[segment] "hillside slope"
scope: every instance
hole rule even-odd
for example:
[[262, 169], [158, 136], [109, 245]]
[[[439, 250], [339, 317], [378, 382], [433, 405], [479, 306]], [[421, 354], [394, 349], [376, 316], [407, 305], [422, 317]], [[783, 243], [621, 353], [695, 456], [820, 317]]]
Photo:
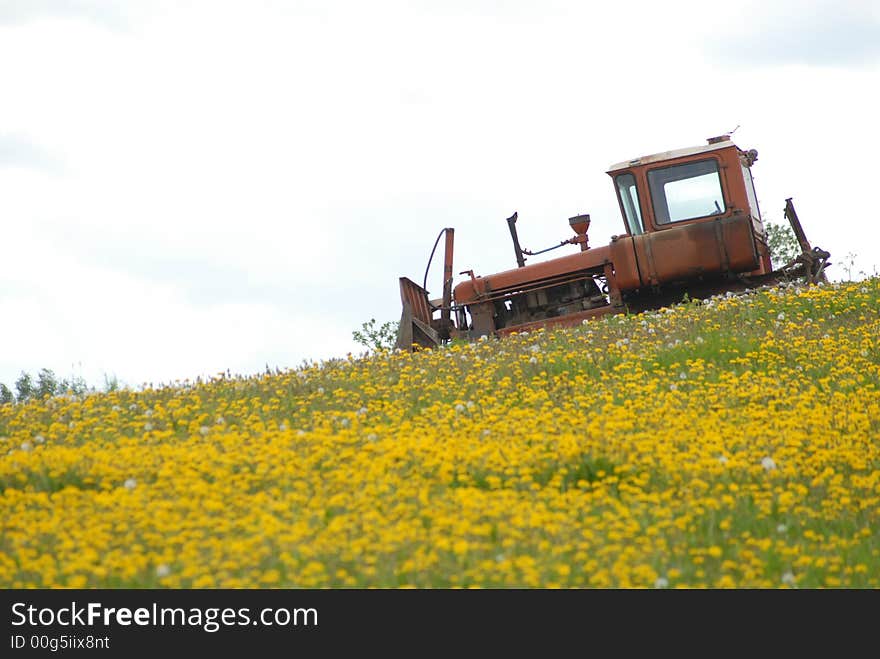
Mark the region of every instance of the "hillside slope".
[[657, 313], [600, 320], [569, 330], [545, 331], [409, 355], [399, 353], [344, 359], [251, 378], [220, 376], [209, 382], [0, 406], [0, 586], [199, 587], [449, 587], [880, 587], [880, 279], [859, 282], [801, 289], [792, 287], [684, 304]]

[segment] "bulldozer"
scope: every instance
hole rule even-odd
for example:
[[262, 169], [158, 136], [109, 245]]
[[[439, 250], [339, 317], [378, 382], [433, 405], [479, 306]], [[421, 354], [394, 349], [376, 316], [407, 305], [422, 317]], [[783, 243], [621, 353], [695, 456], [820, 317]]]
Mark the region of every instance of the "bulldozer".
[[[493, 274], [477, 276], [472, 269], [458, 273], [465, 279], [453, 287], [454, 227], [442, 228], [434, 243], [422, 285], [402, 276], [399, 281], [402, 309], [396, 347], [403, 350], [436, 347], [457, 338], [472, 340], [487, 336], [501, 336], [553, 326], [570, 326], [610, 314], [635, 313], [659, 308], [688, 299], [698, 299], [728, 292], [739, 293], [759, 287], [797, 280], [813, 284], [825, 281], [830, 254], [808, 242], [790, 197], [786, 201], [784, 211], [802, 252], [795, 259], [774, 269], [766, 230], [759, 208], [751, 170], [759, 155], [755, 149], [740, 149], [727, 134], [707, 139], [705, 144], [635, 158], [611, 165], [608, 169], [620, 209], [624, 232], [612, 236], [609, 244], [592, 248], [588, 239], [590, 216], [584, 213], [569, 218], [570, 237], [549, 248], [534, 252], [521, 248], [516, 227], [517, 213], [506, 218], [518, 267]], [[445, 238], [442, 295], [432, 300], [426, 287], [428, 271], [441, 238]], [[572, 253], [529, 264], [526, 258], [567, 247]]]

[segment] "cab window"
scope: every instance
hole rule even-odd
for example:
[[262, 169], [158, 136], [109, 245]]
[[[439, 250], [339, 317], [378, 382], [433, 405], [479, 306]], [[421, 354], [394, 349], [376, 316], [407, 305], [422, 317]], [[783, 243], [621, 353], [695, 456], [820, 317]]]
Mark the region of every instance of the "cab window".
[[717, 161], [713, 159], [704, 160], [650, 170], [647, 175], [654, 211], [655, 220], [658, 225], [723, 214], [725, 207]]
[[617, 176], [615, 180], [621, 205], [623, 209], [626, 223], [628, 230], [631, 235], [641, 235], [644, 231], [635, 178], [630, 172]]

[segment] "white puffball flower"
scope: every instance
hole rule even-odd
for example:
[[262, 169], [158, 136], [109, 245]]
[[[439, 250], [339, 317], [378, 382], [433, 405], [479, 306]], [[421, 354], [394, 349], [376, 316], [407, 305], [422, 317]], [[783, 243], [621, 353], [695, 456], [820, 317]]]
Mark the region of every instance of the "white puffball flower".
[[171, 570], [169, 566], [165, 564], [161, 564], [156, 567], [156, 576], [159, 578], [163, 578], [169, 576], [171, 572]]
[[658, 577], [654, 583], [654, 587], [658, 589], [663, 589], [669, 587], [669, 582], [667, 578], [663, 577]]
[[133, 478], [127, 478], [123, 484], [124, 487], [130, 491], [134, 489], [137, 485], [137, 481]]
[[775, 462], [771, 457], [768, 456], [761, 459], [761, 465], [764, 469], [768, 471], [774, 470], [778, 467]]

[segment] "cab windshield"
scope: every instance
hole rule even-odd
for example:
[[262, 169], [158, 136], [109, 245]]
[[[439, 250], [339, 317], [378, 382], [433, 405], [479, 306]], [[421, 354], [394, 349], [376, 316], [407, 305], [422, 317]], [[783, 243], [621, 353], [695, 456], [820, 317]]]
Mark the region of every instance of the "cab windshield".
[[713, 159], [706, 160], [650, 170], [647, 175], [653, 205], [655, 220], [658, 225], [723, 214], [725, 207], [717, 161]]

